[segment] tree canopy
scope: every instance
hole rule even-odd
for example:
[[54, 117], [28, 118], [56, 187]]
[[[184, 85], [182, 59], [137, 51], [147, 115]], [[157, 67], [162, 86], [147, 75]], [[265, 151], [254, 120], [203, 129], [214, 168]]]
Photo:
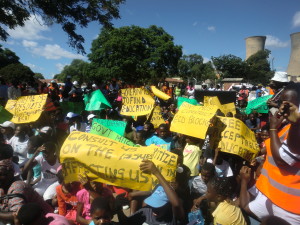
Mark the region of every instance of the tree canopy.
[[176, 74], [178, 62], [182, 54], [182, 47], [174, 44], [172, 35], [170, 35], [160, 27], [155, 26], [151, 26], [148, 28], [143, 28], [136, 26], [125, 26], [125, 27], [110, 29], [103, 29], [98, 38], [93, 41], [90, 54], [88, 56], [91, 62], [90, 69], [90, 73], [98, 80], [114, 78], [119, 78], [126, 82], [135, 83], [137, 80], [142, 81], [152, 81]]
[[4, 27], [6, 26], [11, 29], [13, 29], [18, 26], [24, 26], [25, 22], [29, 19], [31, 15], [40, 15], [46, 24], [50, 25], [54, 23], [61, 25], [63, 30], [68, 34], [70, 46], [76, 48], [78, 52], [85, 53], [83, 45], [84, 39], [82, 35], [78, 34], [76, 30], [78, 25], [81, 27], [86, 27], [91, 22], [96, 21], [108, 28], [112, 26], [111, 20], [114, 19], [119, 18], [119, 12], [118, 8], [120, 4], [125, 0], [61, 0], [57, 1], [41, 0], [1, 0], [0, 16], [0, 36], [0, 40], [7, 40], [9, 35]]
[[2, 45], [0, 45], [0, 68], [7, 66], [7, 65], [15, 63], [19, 63], [19, 58], [14, 52], [9, 49], [5, 48], [2, 48]]
[[34, 78], [37, 79], [45, 79], [43, 75], [44, 74], [38, 73], [34, 73]]
[[10, 64], [0, 69], [0, 73], [6, 82], [18, 81], [19, 82], [32, 82], [33, 80], [34, 74], [29, 67], [24, 65], [20, 63], [16, 63], [14, 64]]

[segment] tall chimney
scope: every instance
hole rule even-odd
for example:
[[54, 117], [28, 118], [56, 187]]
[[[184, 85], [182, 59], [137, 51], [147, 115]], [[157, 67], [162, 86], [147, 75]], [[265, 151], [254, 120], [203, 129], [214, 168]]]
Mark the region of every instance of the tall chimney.
[[252, 55], [256, 53], [261, 50], [265, 50], [264, 49], [266, 38], [266, 36], [252, 36], [245, 39], [246, 41], [246, 60]]
[[291, 50], [289, 63], [287, 71], [287, 73], [290, 77], [291, 80], [295, 81], [300, 79], [300, 32], [296, 32], [298, 33], [293, 33], [290, 35], [291, 41]]

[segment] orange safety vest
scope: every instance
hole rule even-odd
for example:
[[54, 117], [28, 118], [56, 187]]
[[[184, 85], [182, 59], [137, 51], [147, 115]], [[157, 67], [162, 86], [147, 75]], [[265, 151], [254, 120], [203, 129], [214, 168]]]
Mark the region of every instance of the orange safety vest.
[[[278, 166], [272, 156], [270, 138], [265, 141], [267, 151], [266, 160], [264, 164], [260, 175], [257, 181], [256, 186], [270, 201], [279, 207], [289, 212], [299, 215], [300, 213], [300, 163], [297, 163], [293, 166], [285, 165], [287, 166]], [[290, 124], [282, 129], [278, 134], [279, 137], [282, 142], [287, 139], [288, 133], [290, 128]]]

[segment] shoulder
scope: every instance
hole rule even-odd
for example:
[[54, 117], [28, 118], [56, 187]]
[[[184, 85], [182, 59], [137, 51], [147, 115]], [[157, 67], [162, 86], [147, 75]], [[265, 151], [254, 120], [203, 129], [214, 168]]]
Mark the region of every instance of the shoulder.
[[22, 193], [25, 189], [26, 188], [28, 187], [25, 182], [21, 181], [17, 181], [13, 182], [9, 188], [7, 193], [9, 194], [16, 193]]

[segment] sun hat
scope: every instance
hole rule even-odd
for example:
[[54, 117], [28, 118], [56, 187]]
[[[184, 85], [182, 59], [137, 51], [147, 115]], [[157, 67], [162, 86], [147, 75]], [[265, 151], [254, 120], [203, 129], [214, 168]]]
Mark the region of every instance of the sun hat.
[[271, 80], [279, 82], [289, 82], [287, 73], [285, 72], [280, 71], [276, 71], [273, 78]]
[[15, 129], [15, 124], [13, 122], [9, 121], [5, 121], [4, 123], [0, 124], [0, 127], [6, 127], [4, 128], [12, 127], [10, 128]]
[[87, 120], [89, 120], [95, 117], [97, 115], [91, 114], [89, 116], [88, 114]]

